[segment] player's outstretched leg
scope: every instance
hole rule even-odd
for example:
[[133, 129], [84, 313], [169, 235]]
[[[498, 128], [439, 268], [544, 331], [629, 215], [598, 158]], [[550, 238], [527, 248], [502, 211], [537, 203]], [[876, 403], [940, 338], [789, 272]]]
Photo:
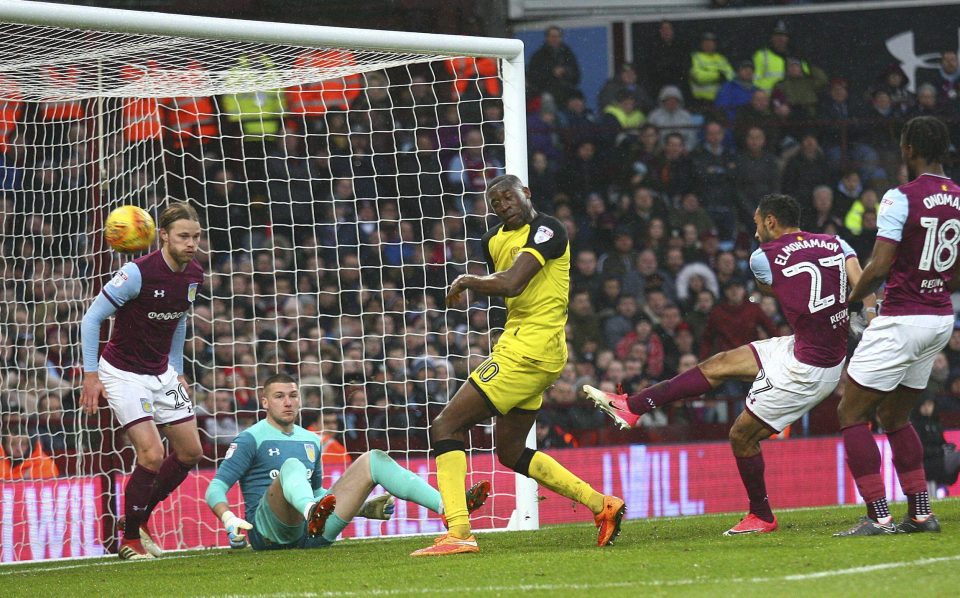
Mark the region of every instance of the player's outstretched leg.
[[740, 414], [729, 432], [729, 436], [740, 476], [749, 500], [749, 512], [739, 523], [723, 534], [728, 536], [759, 533], [767, 533], [776, 531], [778, 524], [770, 506], [765, 485], [765, 466], [763, 456], [760, 450], [760, 441], [770, 437], [772, 430], [747, 410]]
[[713, 389], [725, 379], [730, 378], [738, 379], [750, 376], [751, 370], [755, 376], [757, 370], [755, 358], [747, 345], [731, 351], [718, 354], [705, 362], [670, 379], [647, 388], [634, 395], [627, 395], [618, 389], [618, 393], [607, 393], [588, 385], [583, 387], [586, 394], [598, 407], [610, 416], [624, 429], [635, 427], [640, 417], [654, 409], [669, 403], [691, 397], [699, 396]]
[[615, 496], [604, 496], [548, 455], [525, 446], [525, 438], [536, 420], [537, 411], [514, 410], [495, 419], [495, 440], [498, 458], [502, 464], [525, 476], [533, 479], [543, 486], [563, 496], [578, 502], [591, 510], [595, 517], [595, 524], [598, 529], [597, 546], [606, 546], [612, 544], [619, 534], [621, 522], [626, 512], [624, 501]]
[[307, 533], [312, 537], [321, 534], [327, 519], [333, 512], [336, 500], [332, 494], [328, 494], [319, 500], [315, 497], [314, 492], [307, 475], [306, 467], [297, 459], [291, 458], [286, 460], [280, 468], [279, 479], [282, 492], [287, 503], [294, 507], [298, 512], [303, 513], [304, 518], [307, 522]]
[[892, 519], [886, 497], [885, 489], [881, 474], [881, 456], [868, 425], [864, 422], [842, 428], [842, 434], [848, 467], [853, 476], [858, 489], [867, 506], [867, 515], [863, 517], [852, 528], [833, 534], [836, 537], [883, 535], [897, 533], [897, 528]]
[[441, 556], [453, 554], [475, 553], [480, 551], [475, 537], [470, 529], [467, 501], [464, 491], [464, 484], [466, 476], [466, 456], [463, 442], [456, 440], [440, 440], [435, 445], [438, 487], [443, 500], [445, 518], [449, 525], [447, 533], [436, 539], [433, 545], [413, 552], [410, 556]]

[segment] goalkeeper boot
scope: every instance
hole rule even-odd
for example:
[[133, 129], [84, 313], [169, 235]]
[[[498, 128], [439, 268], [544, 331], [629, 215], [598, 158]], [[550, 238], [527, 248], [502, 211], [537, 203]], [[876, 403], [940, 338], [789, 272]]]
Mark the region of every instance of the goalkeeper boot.
[[311, 506], [308, 512], [307, 521], [307, 532], [310, 537], [320, 536], [323, 532], [325, 524], [330, 515], [334, 512], [336, 502], [335, 495], [328, 494], [322, 498]]
[[121, 560], [145, 560], [155, 558], [151, 554], [146, 551], [139, 539], [129, 540], [124, 538], [118, 551], [118, 555]]
[[[489, 496], [491, 489], [491, 484], [489, 480], [483, 480], [471, 486], [466, 492], [466, 501], [468, 513], [472, 513], [482, 507]], [[440, 518], [445, 528], [450, 529], [445, 516], [441, 513]]]
[[932, 514], [922, 521], [918, 521], [907, 514], [903, 521], [897, 525], [898, 533], [940, 532], [941, 530], [939, 522], [936, 516]]
[[[154, 557], [159, 558], [164, 555], [164, 551], [160, 548], [159, 544], [154, 541], [148, 527], [147, 522], [140, 526], [139, 534], [142, 546], [148, 553]], [[117, 522], [117, 528], [121, 533], [125, 532], [126, 522], [125, 517], [121, 516]]]
[[457, 538], [449, 534], [445, 534], [435, 540], [432, 546], [414, 551], [410, 556], [439, 556], [455, 554], [472, 553], [479, 553], [479, 548], [475, 536], [472, 534], [463, 539]]
[[586, 394], [596, 405], [599, 408], [613, 419], [619, 425], [621, 429], [628, 429], [635, 426], [640, 416], [631, 412], [628, 403], [628, 394], [624, 394], [608, 393], [588, 385], [584, 385], [583, 389]]
[[597, 545], [601, 547], [613, 544], [615, 539], [619, 536], [621, 529], [621, 523], [626, 511], [626, 507], [624, 501], [616, 496], [604, 496], [603, 508], [599, 513], [595, 515], [595, 524], [598, 529], [598, 538]]
[[759, 533], [769, 533], [778, 530], [778, 524], [775, 516], [773, 522], [767, 522], [752, 513], [750, 513], [736, 525], [722, 534], [728, 536]]

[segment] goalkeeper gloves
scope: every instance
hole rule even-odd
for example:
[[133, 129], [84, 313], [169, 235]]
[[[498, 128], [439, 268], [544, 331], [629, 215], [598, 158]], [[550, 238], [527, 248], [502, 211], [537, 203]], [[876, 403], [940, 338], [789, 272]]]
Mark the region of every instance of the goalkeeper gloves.
[[221, 519], [227, 532], [229, 539], [231, 548], [241, 549], [247, 547], [247, 540], [244, 531], [249, 530], [253, 528], [252, 524], [238, 517], [232, 511], [228, 510], [221, 515]]
[[364, 503], [356, 515], [370, 519], [388, 520], [392, 517], [395, 507], [395, 498], [388, 493], [369, 500]]

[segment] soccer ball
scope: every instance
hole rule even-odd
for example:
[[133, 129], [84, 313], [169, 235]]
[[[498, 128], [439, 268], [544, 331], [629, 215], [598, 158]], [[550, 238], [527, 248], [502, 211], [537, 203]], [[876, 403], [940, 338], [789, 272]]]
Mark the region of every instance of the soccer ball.
[[148, 212], [136, 206], [130, 205], [124, 205], [113, 210], [108, 216], [105, 224], [104, 237], [106, 241], [114, 250], [124, 253], [133, 253], [145, 250], [153, 243], [156, 233], [154, 220]]

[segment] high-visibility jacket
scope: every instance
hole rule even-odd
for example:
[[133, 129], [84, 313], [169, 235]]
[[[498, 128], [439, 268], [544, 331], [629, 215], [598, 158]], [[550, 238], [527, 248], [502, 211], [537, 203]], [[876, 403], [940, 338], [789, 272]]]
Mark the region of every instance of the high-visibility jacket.
[[620, 124], [621, 128], [625, 130], [630, 129], [637, 129], [646, 122], [646, 117], [640, 110], [636, 109], [632, 113], [627, 113], [621, 108], [619, 104], [614, 103], [609, 105], [604, 108], [604, 112], [615, 117]]
[[30, 456], [15, 466], [8, 458], [0, 445], [0, 480], [9, 481], [13, 480], [46, 479], [55, 478], [59, 475], [59, 471], [54, 460], [43, 452], [41, 444], [37, 441]]
[[[286, 95], [289, 113], [301, 115], [321, 115], [328, 110], [346, 110], [354, 99], [359, 96], [363, 88], [363, 78], [358, 72], [344, 76], [291, 87], [286, 89]], [[295, 67], [325, 71], [348, 69], [357, 63], [352, 52], [338, 50], [311, 50], [299, 56], [295, 61]]]
[[[785, 78], [786, 61], [784, 57], [776, 53], [770, 48], [761, 48], [755, 52], [753, 57], [754, 67], [754, 84], [759, 88], [770, 92], [776, 83]], [[801, 62], [804, 73], [810, 74], [810, 69], [809, 65], [805, 60]]]
[[[253, 78], [258, 84], [259, 90], [224, 94], [221, 107], [228, 120], [239, 123], [245, 141], [252, 141], [267, 136], [281, 134], [283, 125], [282, 118], [286, 110], [286, 103], [283, 90], [279, 88], [279, 77], [271, 60], [267, 56], [260, 57], [261, 69], [253, 69], [250, 60], [247, 56], [241, 56], [236, 67], [229, 71], [226, 78], [228, 86], [248, 84], [247, 79]], [[267, 84], [272, 79], [276, 81], [277, 88], [269, 89]]]
[[691, 54], [690, 85], [692, 95], [695, 99], [713, 102], [721, 85], [725, 80], [733, 80], [734, 72], [727, 58], [718, 52], [708, 53], [698, 51]]
[[[172, 139], [174, 147], [181, 148], [196, 141], [203, 145], [219, 136], [219, 124], [213, 97], [203, 96], [197, 97], [183, 96], [167, 98], [161, 101], [160, 109], [162, 121], [167, 133]], [[184, 87], [199, 89], [204, 87], [207, 74], [199, 62], [193, 60], [182, 74]]]
[[15, 82], [0, 76], [0, 154], [5, 153], [9, 148], [23, 113], [24, 105], [19, 87]]
[[[56, 122], [82, 119], [85, 114], [84, 102], [80, 100], [48, 100], [40, 103], [40, 119], [47, 122]], [[79, 91], [80, 75], [79, 70], [75, 67], [63, 67], [51, 66], [46, 68], [47, 82], [52, 88], [60, 90], [66, 95], [71, 91]]]
[[[123, 100], [122, 107], [123, 134], [126, 141], [131, 144], [145, 141], [158, 140], [162, 134], [162, 127], [159, 110], [159, 102], [156, 98], [148, 97], [128, 97]], [[129, 83], [135, 83], [147, 75], [147, 69], [138, 66], [126, 65], [121, 68], [121, 77]]]
[[190, 144], [195, 140], [202, 144], [208, 143], [219, 135], [219, 128], [215, 106], [212, 97], [175, 97], [166, 99], [161, 105], [164, 124], [176, 147], [182, 147]]
[[498, 68], [497, 61], [490, 58], [460, 57], [445, 60], [445, 65], [447, 72], [454, 76], [454, 88], [458, 97], [463, 96], [471, 82], [475, 79], [479, 79], [478, 83], [487, 96], [494, 97], [500, 97], [502, 90], [501, 82], [498, 76]]

